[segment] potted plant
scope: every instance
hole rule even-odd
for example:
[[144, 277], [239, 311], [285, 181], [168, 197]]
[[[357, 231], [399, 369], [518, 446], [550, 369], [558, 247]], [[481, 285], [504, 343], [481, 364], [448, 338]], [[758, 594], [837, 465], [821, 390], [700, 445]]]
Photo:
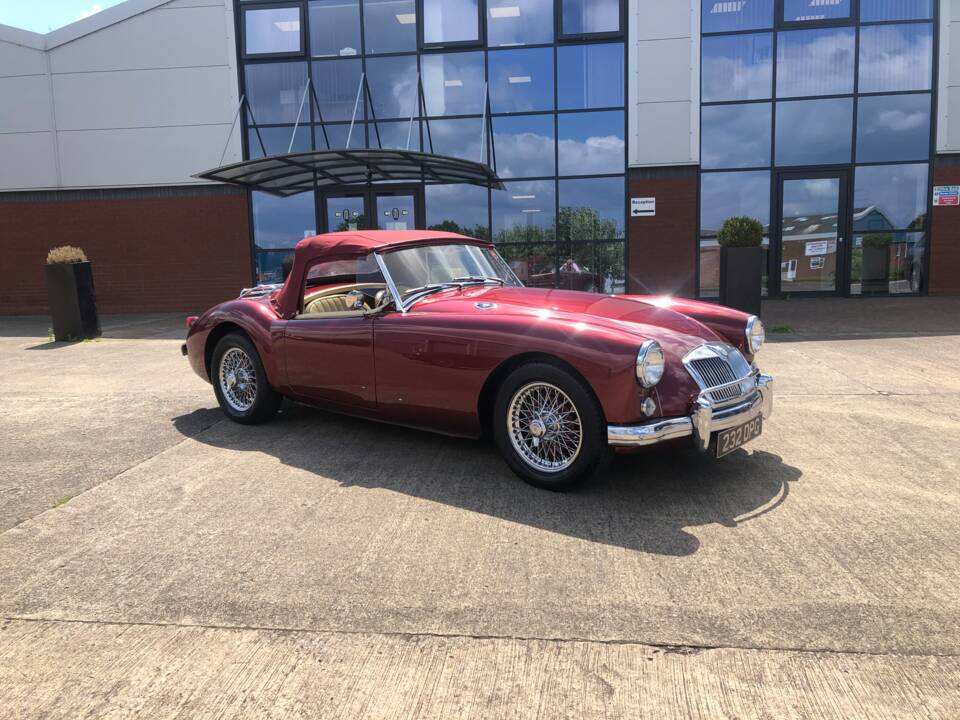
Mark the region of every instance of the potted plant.
[[69, 246], [62, 246], [49, 250], [46, 262], [46, 278], [49, 304], [55, 340], [68, 341], [94, 338], [102, 334], [97, 309], [91, 266], [82, 249]]
[[761, 291], [763, 271], [763, 253], [762, 249], [763, 227], [758, 220], [748, 217], [731, 217], [724, 221], [717, 234], [717, 239], [721, 248], [720, 261], [720, 304], [759, 316], [761, 312]]
[[890, 245], [893, 237], [888, 233], [874, 233], [863, 236], [861, 248], [862, 253], [861, 270], [861, 294], [887, 293], [889, 289], [890, 257]]

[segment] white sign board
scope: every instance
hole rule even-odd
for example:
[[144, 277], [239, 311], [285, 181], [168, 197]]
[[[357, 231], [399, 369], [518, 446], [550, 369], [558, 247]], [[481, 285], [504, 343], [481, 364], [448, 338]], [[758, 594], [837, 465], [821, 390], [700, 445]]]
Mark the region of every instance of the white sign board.
[[816, 241], [806, 242], [805, 247], [805, 256], [817, 256], [835, 253], [836, 251], [836, 240], [825, 240], [823, 241]]
[[650, 217], [656, 215], [656, 197], [648, 197], [646, 198], [631, 198], [631, 217]]
[[960, 206], [960, 186], [956, 185], [948, 186], [935, 186], [933, 189], [933, 206]]

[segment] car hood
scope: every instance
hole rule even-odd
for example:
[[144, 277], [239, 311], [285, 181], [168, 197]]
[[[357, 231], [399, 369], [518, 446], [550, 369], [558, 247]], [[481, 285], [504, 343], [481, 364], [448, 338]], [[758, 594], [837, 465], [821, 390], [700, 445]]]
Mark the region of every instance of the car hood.
[[[581, 322], [606, 329], [615, 329], [641, 339], [656, 339], [668, 352], [681, 356], [691, 349], [706, 342], [724, 340], [704, 324], [681, 313], [635, 297], [606, 295], [586, 292], [518, 287], [496, 287], [486, 286], [446, 291], [429, 297], [415, 304], [412, 312], [474, 314], [495, 313], [528, 316], [533, 320], [541, 321], [548, 318], [563, 322], [577, 323]], [[488, 308], [478, 307], [478, 303], [493, 303], [496, 307]]]

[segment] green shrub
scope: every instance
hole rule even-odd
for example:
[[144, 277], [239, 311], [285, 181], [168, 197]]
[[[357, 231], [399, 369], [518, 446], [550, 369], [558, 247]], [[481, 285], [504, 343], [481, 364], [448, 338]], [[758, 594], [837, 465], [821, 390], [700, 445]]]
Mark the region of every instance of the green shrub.
[[83, 250], [72, 246], [61, 246], [51, 249], [48, 253], [46, 261], [47, 265], [64, 264], [68, 264], [89, 262]]
[[891, 234], [883, 233], [877, 234], [868, 234], [864, 236], [862, 244], [863, 248], [885, 248], [890, 245], [892, 238]]
[[728, 218], [724, 221], [717, 234], [718, 243], [722, 247], [756, 247], [762, 245], [763, 235], [763, 226], [757, 219], [740, 216]]

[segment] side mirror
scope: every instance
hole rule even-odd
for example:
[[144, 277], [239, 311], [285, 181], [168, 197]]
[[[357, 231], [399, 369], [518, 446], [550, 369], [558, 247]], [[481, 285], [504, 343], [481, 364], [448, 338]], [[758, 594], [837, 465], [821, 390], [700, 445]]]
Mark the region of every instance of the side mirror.
[[364, 309], [365, 299], [364, 293], [358, 290], [354, 290], [346, 293], [346, 303], [348, 310], [360, 310]]

